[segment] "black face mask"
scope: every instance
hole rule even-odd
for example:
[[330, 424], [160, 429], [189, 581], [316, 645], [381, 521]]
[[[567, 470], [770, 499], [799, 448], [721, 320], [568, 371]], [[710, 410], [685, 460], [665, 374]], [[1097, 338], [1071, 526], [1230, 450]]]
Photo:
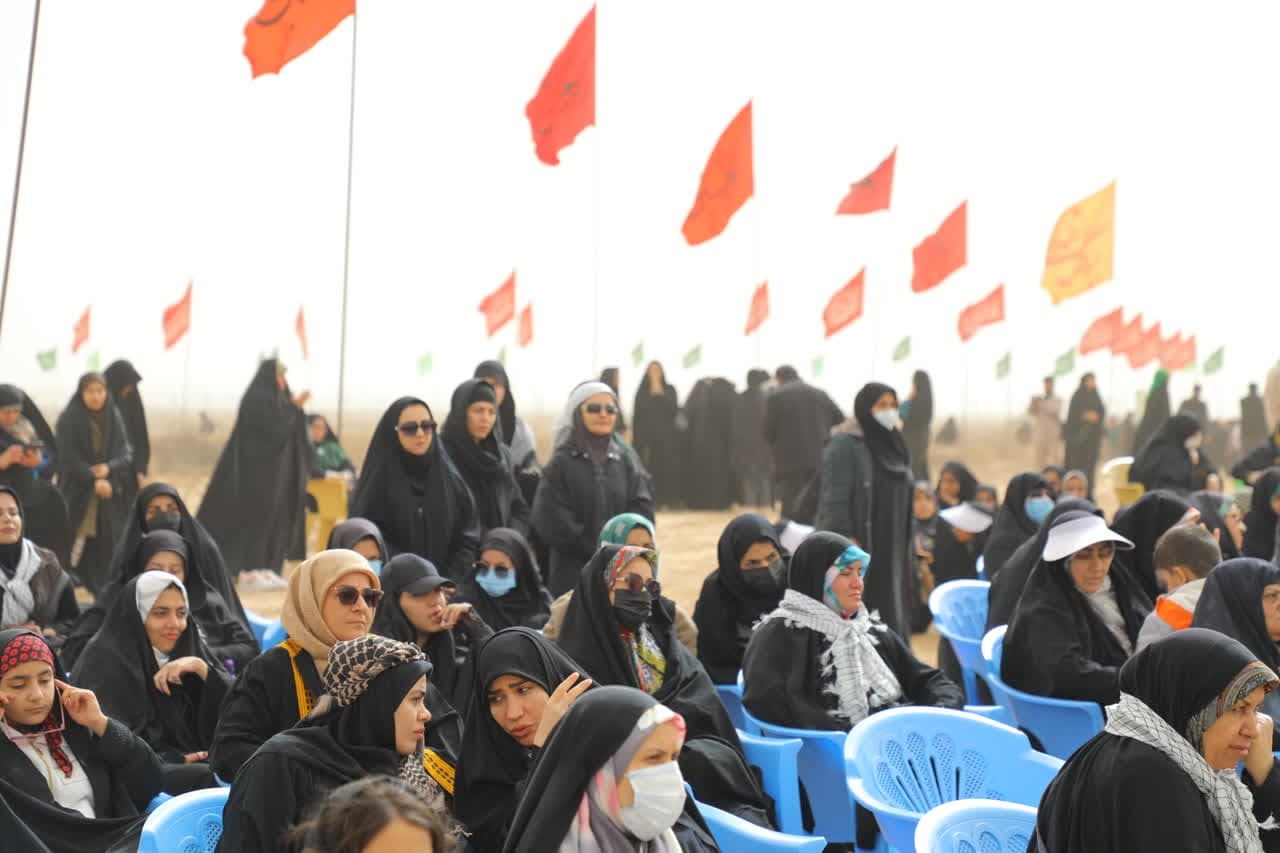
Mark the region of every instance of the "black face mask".
[[785, 586], [786, 566], [781, 557], [780, 557], [767, 566], [742, 570], [742, 578], [747, 587], [751, 592], [762, 595], [769, 595], [776, 594]]
[[147, 531], [167, 530], [173, 532], [179, 532], [181, 517], [179, 513], [175, 512], [161, 512], [146, 520]]
[[634, 632], [650, 618], [653, 600], [649, 592], [645, 591], [635, 592], [629, 590], [621, 589], [614, 592], [613, 611], [620, 626], [630, 631]]

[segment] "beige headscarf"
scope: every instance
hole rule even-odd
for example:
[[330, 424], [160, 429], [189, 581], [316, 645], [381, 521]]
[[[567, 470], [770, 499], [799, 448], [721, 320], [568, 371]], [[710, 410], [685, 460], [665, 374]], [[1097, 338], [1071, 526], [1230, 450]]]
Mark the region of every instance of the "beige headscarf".
[[365, 558], [354, 551], [343, 549], [321, 551], [299, 565], [290, 578], [281, 616], [282, 624], [288, 635], [311, 655], [318, 671], [323, 674], [330, 649], [339, 641], [322, 618], [322, 605], [329, 590], [341, 577], [353, 572], [361, 572], [367, 575], [373, 588], [380, 589], [380, 581]]

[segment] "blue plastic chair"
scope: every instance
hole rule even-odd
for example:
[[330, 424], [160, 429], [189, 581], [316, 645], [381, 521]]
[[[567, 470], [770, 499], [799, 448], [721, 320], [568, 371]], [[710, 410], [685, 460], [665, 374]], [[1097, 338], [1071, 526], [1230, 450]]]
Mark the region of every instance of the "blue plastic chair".
[[796, 835], [805, 835], [800, 803], [798, 757], [803, 745], [799, 738], [779, 739], [769, 738], [739, 730], [738, 733], [748, 765], [760, 770], [763, 791], [774, 800], [778, 828], [785, 833]]
[[850, 791], [858, 803], [873, 813], [887, 842], [901, 853], [914, 853], [916, 826], [927, 811], [947, 802], [968, 798], [981, 798], [1035, 805], [1064, 762], [1034, 750], [1027, 736], [1016, 729], [956, 710], [938, 708], [904, 707], [891, 709], [872, 715], [851, 730], [845, 746]]
[[987, 617], [989, 582], [965, 579], [949, 581], [935, 588], [929, 596], [929, 606], [938, 632], [949, 641], [963, 670], [964, 687], [968, 701], [973, 704], [980, 702], [977, 686], [977, 674], [984, 670], [981, 647]]
[[147, 817], [143, 827], [138, 849], [139, 853], [214, 853], [222, 834], [224, 809], [229, 793], [229, 788], [212, 788], [184, 794], [166, 801]]
[[931, 810], [920, 820], [915, 832], [915, 845], [918, 850], [934, 853], [1026, 853], [1029, 841], [1035, 831], [1036, 809], [1025, 805], [976, 799], [963, 799], [941, 805]]
[[263, 637], [261, 647], [263, 651], [280, 644], [287, 638], [287, 634], [280, 620], [274, 620], [266, 631]]
[[1007, 626], [998, 626], [987, 633], [982, 642], [982, 651], [986, 666], [986, 679], [998, 701], [1009, 709], [1018, 727], [1031, 732], [1040, 742], [1047, 753], [1062, 759], [1068, 758], [1085, 742], [1101, 731], [1104, 726], [1103, 713], [1096, 702], [1057, 699], [1029, 694], [1007, 685], [1001, 678], [1002, 646]]
[[172, 796], [163, 792], [156, 795], [148, 805], [144, 813], [148, 815], [155, 811], [158, 807], [172, 798]]
[[820, 853], [826, 845], [826, 839], [819, 837], [800, 836], [778, 832], [758, 826], [717, 808], [695, 801], [698, 809], [721, 850], [726, 851], [807, 851], [811, 853]]
[[737, 684], [729, 685], [717, 684], [715, 688], [719, 698], [735, 727], [740, 731], [751, 733], [758, 733], [747, 720], [743, 712], [741, 687]]
[[260, 649], [264, 650], [269, 647], [265, 644], [265, 636], [272, 625], [272, 621], [265, 618], [257, 614], [250, 610], [246, 609], [245, 613], [249, 626], [253, 633]]

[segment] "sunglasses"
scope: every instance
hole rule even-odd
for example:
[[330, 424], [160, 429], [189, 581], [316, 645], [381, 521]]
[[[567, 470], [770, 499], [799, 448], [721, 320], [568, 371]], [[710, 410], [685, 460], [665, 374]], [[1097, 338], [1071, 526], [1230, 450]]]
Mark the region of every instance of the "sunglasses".
[[384, 595], [383, 591], [372, 587], [360, 589], [350, 585], [344, 585], [333, 588], [339, 601], [343, 606], [350, 607], [354, 606], [361, 597], [370, 609], [376, 609]]
[[611, 404], [588, 403], [585, 407], [587, 414], [597, 415], [602, 412], [611, 416], [618, 414], [618, 408]]
[[[618, 581], [626, 582], [625, 588], [632, 592], [637, 592], [646, 591], [656, 598], [661, 593], [661, 585], [657, 580], [651, 579], [647, 579], [636, 573], [632, 572], [624, 576], [619, 576]], [[615, 581], [615, 588], [621, 588], [617, 586]]]
[[472, 568], [478, 573], [492, 570], [497, 577], [505, 577], [508, 573], [516, 571], [513, 567], [505, 565], [490, 565], [482, 561], [473, 562]]
[[407, 422], [399, 425], [395, 428], [405, 436], [414, 436], [420, 431], [429, 435], [433, 433], [437, 427], [437, 423], [432, 420], [426, 420], [419, 422]]

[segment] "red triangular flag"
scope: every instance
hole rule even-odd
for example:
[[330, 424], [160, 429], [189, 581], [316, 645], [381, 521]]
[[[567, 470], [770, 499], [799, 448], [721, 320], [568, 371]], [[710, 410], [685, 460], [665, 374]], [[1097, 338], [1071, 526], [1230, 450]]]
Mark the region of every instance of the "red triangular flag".
[[863, 299], [865, 272], [865, 267], [830, 298], [822, 315], [825, 337], [829, 338], [854, 322], [861, 316], [863, 309]]
[[1002, 283], [987, 296], [963, 309], [958, 318], [958, 330], [961, 341], [969, 341], [982, 327], [1000, 322], [1005, 319], [1004, 287]]
[[1138, 314], [1118, 330], [1110, 345], [1111, 353], [1116, 356], [1127, 355], [1132, 349], [1138, 345], [1142, 338], [1142, 315]]
[[90, 317], [91, 307], [86, 307], [75, 325], [73, 329], [73, 341], [71, 347], [72, 354], [76, 354], [81, 347], [88, 339], [90, 335]]
[[297, 313], [295, 324], [295, 330], [301, 345], [302, 356], [304, 360], [309, 360], [309, 352], [304, 313], [304, 307], [300, 306]]
[[521, 310], [518, 321], [517, 332], [517, 342], [519, 346], [523, 348], [528, 346], [532, 341], [534, 332], [533, 327], [532, 303], [529, 303]]
[[723, 232], [732, 217], [754, 193], [752, 123], [752, 104], [749, 100], [721, 134], [704, 168], [695, 200], [682, 228], [685, 239], [692, 246], [708, 241]]
[[770, 313], [770, 308], [767, 281], [761, 283], [754, 291], [751, 302], [744, 334], [749, 336], [759, 328], [767, 319]]
[[193, 284], [189, 282], [182, 298], [177, 302], [165, 309], [163, 316], [164, 346], [166, 350], [171, 348], [179, 342], [188, 331], [190, 326]]
[[595, 124], [595, 6], [593, 5], [549, 67], [534, 96], [526, 106], [525, 113], [530, 123], [536, 156], [547, 165], [557, 165], [559, 152], [571, 144], [584, 129]]
[[477, 308], [485, 316], [487, 336], [491, 337], [515, 316], [516, 295], [515, 290], [515, 272], [513, 271], [505, 282], [497, 289], [485, 297]]
[[1171, 371], [1178, 369], [1177, 364], [1182, 356], [1184, 343], [1181, 332], [1177, 332], [1172, 336], [1161, 341], [1157, 357], [1164, 368]]
[[1122, 309], [1118, 308], [1113, 311], [1097, 319], [1086, 329], [1079, 346], [1079, 351], [1082, 356], [1104, 349], [1112, 345], [1125, 326], [1122, 314]]
[[1144, 332], [1137, 344], [1128, 351], [1128, 358], [1131, 368], [1139, 369], [1148, 365], [1158, 357], [1163, 340], [1161, 332], [1161, 324], [1157, 321], [1154, 325]]
[[1196, 336], [1192, 335], [1183, 342], [1177, 363], [1177, 367], [1171, 369], [1183, 369], [1196, 363], [1197, 357], [1197, 345]]
[[248, 21], [244, 28], [245, 40], [243, 52], [250, 63], [253, 78], [268, 73], [278, 73], [289, 62], [306, 52], [347, 17], [355, 13], [355, 0], [307, 0], [303, 2], [288, 0], [265, 0], [257, 15]]
[[885, 160], [872, 172], [852, 185], [848, 193], [840, 203], [836, 211], [837, 215], [846, 214], [853, 215], [870, 213], [889, 209], [895, 164], [896, 146]]
[[913, 251], [914, 270], [911, 286], [913, 292], [924, 292], [942, 283], [946, 278], [965, 264], [967, 256], [967, 202], [963, 202], [947, 217], [935, 232], [924, 239]]

